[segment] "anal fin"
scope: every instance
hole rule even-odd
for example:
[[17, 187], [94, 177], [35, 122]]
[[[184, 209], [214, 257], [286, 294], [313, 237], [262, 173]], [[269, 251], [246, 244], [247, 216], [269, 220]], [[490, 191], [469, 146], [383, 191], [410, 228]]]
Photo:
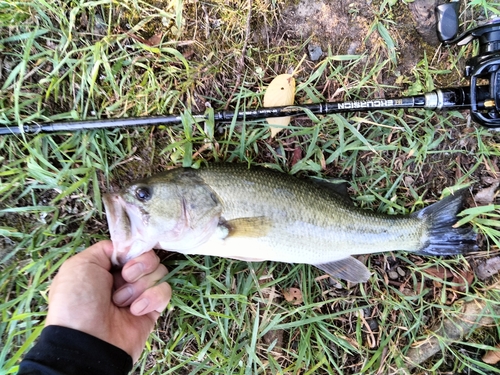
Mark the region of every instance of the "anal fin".
[[328, 263], [320, 264], [315, 264], [316, 267], [324, 271], [334, 277], [346, 280], [355, 283], [366, 282], [370, 278], [371, 274], [367, 267], [362, 263], [358, 260], [352, 257], [346, 258]]

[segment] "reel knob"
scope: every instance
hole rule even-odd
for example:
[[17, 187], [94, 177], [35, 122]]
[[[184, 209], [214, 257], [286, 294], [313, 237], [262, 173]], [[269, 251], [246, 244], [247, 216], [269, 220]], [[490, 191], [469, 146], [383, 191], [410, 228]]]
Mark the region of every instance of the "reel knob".
[[435, 10], [436, 20], [437, 35], [439, 40], [445, 43], [454, 39], [457, 37], [459, 29], [459, 2], [450, 2], [436, 6]]

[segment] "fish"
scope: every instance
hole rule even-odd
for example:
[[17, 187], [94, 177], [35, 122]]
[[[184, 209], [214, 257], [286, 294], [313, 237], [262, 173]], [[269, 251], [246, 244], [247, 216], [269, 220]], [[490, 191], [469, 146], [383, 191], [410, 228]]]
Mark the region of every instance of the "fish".
[[471, 226], [455, 227], [467, 189], [458, 191], [437, 202], [409, 215], [388, 215], [357, 207], [348, 196], [346, 189], [339, 189], [339, 185], [322, 180], [304, 179], [262, 167], [251, 167], [236, 163], [210, 163], [197, 169], [179, 168], [166, 171], [133, 183], [116, 193], [102, 194], [111, 238], [114, 247], [112, 262], [119, 266], [153, 248], [194, 255], [218, 256], [245, 261], [273, 261], [310, 264], [334, 277], [355, 283], [366, 282], [373, 275], [364, 264], [353, 256], [400, 250], [429, 256], [457, 255], [477, 250], [476, 234]]

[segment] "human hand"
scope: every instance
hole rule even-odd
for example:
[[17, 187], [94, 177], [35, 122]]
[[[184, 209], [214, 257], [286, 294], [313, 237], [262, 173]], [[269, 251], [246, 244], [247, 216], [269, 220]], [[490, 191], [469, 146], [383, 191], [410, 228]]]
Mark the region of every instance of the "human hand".
[[169, 302], [171, 295], [171, 287], [165, 282], [155, 285], [168, 272], [154, 252], [150, 251], [126, 263], [121, 271], [114, 274], [110, 272], [112, 266], [111, 259], [113, 248], [112, 241], [101, 241], [64, 262], [50, 287], [49, 298], [49, 309], [45, 325], [58, 325], [81, 331], [99, 338], [124, 350], [136, 362], [141, 354], [148, 336], [153, 329], [158, 318]]

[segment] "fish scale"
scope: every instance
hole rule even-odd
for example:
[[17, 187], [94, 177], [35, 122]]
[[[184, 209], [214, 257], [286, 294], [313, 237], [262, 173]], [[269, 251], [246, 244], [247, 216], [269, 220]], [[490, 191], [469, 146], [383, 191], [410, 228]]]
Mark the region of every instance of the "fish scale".
[[[336, 192], [323, 189], [306, 180], [300, 180], [287, 175], [259, 168], [250, 170], [235, 166], [216, 165], [200, 170], [199, 175], [210, 188], [220, 197], [223, 208], [222, 215], [227, 221], [238, 217], [259, 216], [271, 217], [274, 229], [273, 234], [281, 237], [274, 243], [301, 249], [301, 263], [304, 257], [313, 262], [328, 261], [329, 253], [338, 253], [351, 250], [353, 254], [392, 250], [415, 250], [420, 244], [425, 223], [412, 217], [379, 215], [370, 211], [358, 209], [348, 202]], [[222, 177], [228, 174], [234, 176], [231, 183]], [[395, 243], [395, 247], [391, 247], [390, 243]], [[296, 259], [292, 262], [300, 262]]]

